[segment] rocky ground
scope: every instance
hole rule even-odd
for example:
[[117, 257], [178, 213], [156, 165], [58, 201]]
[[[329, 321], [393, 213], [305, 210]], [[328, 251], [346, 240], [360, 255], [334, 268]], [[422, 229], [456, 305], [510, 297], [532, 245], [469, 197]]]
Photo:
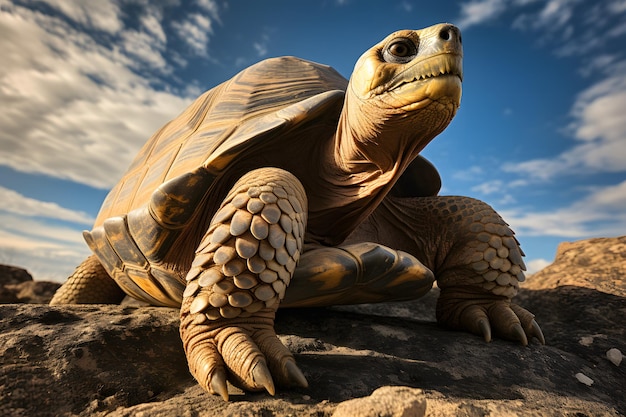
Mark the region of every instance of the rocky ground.
[[561, 245], [554, 264], [529, 278], [516, 301], [535, 313], [548, 342], [544, 347], [535, 342], [526, 347], [499, 340], [488, 344], [473, 335], [448, 331], [437, 326], [434, 320], [435, 289], [425, 298], [412, 302], [326, 309], [281, 310], [275, 324], [283, 342], [296, 354], [296, 359], [310, 383], [310, 389], [280, 390], [274, 398], [266, 394], [244, 394], [232, 387], [230, 403], [202, 392], [188, 373], [178, 333], [178, 311], [164, 308], [117, 306], [50, 307], [43, 304], [57, 285], [35, 281], [21, 269], [0, 266], [0, 311], [0, 415], [15, 416], [77, 415], [146, 416], [421, 416], [515, 416], [614, 416], [626, 414], [626, 361], [618, 362], [626, 351], [626, 237], [575, 242]]

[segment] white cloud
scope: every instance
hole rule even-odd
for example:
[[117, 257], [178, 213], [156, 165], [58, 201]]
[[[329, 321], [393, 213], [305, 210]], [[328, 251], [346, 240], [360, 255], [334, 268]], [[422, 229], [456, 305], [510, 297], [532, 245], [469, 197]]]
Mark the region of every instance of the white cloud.
[[136, 62], [129, 65], [136, 67], [147, 65], [154, 69], [159, 69], [165, 74], [171, 71], [166, 60], [162, 54], [162, 52], [165, 47], [165, 42], [160, 40], [154, 33], [132, 30], [127, 30], [120, 35], [121, 39], [121, 44], [125, 53], [129, 56], [139, 60], [138, 66]]
[[477, 165], [473, 165], [466, 169], [462, 170], [458, 170], [453, 173], [452, 178], [459, 180], [465, 180], [463, 181], [473, 180], [478, 177], [482, 177], [485, 173], [483, 167]]
[[613, 236], [625, 234], [626, 226], [626, 180], [616, 185], [599, 187], [591, 192], [584, 198], [565, 207], [555, 209], [548, 212], [532, 212], [520, 207], [499, 212], [520, 236], [552, 236], [572, 238], [586, 238], [596, 236]]
[[537, 258], [539, 259], [534, 259], [527, 262], [526, 263], [527, 269], [526, 274], [529, 275], [538, 272], [551, 264], [552, 264], [552, 262], [542, 258]]
[[85, 2], [70, 0], [39, 0], [56, 9], [77, 23], [83, 26], [99, 30], [110, 33], [115, 33], [122, 29], [123, 24], [121, 20], [119, 7], [116, 3], [109, 1], [103, 1]]
[[[517, 17], [513, 23], [513, 27], [524, 30], [530, 28], [534, 29], [547, 30], [551, 32], [555, 32], [560, 31], [563, 38], [563, 29], [571, 20], [574, 14], [574, 6], [579, 0], [549, 0], [541, 10], [537, 13], [523, 14]], [[564, 37], [567, 37], [571, 34], [567, 33]]]
[[478, 192], [482, 194], [487, 195], [503, 191], [504, 185], [502, 180], [491, 180], [472, 187], [471, 190], [474, 192]]
[[210, 14], [213, 19], [220, 23], [219, 13], [220, 13], [219, 7], [216, 1], [212, 0], [197, 0], [197, 3], [199, 7]]
[[[123, 173], [139, 148], [155, 130], [182, 110], [190, 100], [167, 92], [155, 90], [150, 84], [150, 80], [132, 70], [138, 64], [135, 56], [123, 49], [101, 45], [86, 33], [76, 30], [59, 19], [15, 6], [3, 4], [0, 14], [0, 55], [4, 58], [0, 69], [0, 101], [5, 105], [0, 115], [0, 163], [22, 172], [39, 173], [67, 179], [101, 188], [111, 187]], [[162, 70], [165, 65], [157, 48], [143, 50], [143, 68]], [[133, 37], [132, 32], [123, 32], [120, 37], [128, 41], [122, 44], [126, 49], [131, 45], [150, 45], [144, 35]]]
[[626, 117], [624, 110], [626, 103], [626, 60], [604, 67], [607, 77], [601, 81], [596, 83], [578, 95], [572, 110], [572, 114], [576, 120], [573, 125], [575, 137], [582, 140], [587, 141], [604, 138], [608, 141], [622, 141], [626, 136]]
[[140, 17], [141, 23], [143, 28], [157, 41], [162, 44], [165, 44], [167, 40], [167, 37], [161, 23], [162, 13], [157, 9], [148, 9], [145, 14]]
[[51, 225], [42, 221], [0, 212], [0, 224], [4, 225], [0, 230], [0, 263], [22, 266], [26, 266], [35, 279], [41, 280], [64, 281], [78, 264], [88, 256], [90, 252], [80, 233], [73, 229], [67, 227]]
[[34, 278], [40, 280], [64, 281], [78, 264], [90, 254], [89, 250], [79, 230], [69, 226], [58, 224], [57, 220], [84, 225], [91, 225], [95, 219], [86, 213], [72, 210], [62, 207], [55, 203], [39, 201], [22, 195], [10, 189], [0, 186], [0, 200], [3, 204], [0, 208], [0, 263], [22, 266], [27, 266]]
[[495, 19], [506, 10], [507, 4], [507, 0], [475, 0], [460, 4], [461, 9], [460, 16], [455, 21], [460, 28], [464, 30], [472, 26], [484, 23]]
[[560, 56], [580, 56], [593, 54], [604, 45], [626, 33], [626, 22], [624, 18], [626, 7], [623, 0], [615, 1], [593, 2], [582, 0], [471, 0], [460, 4], [460, 11], [455, 23], [464, 30], [474, 26], [500, 20], [500, 24], [509, 25], [515, 29], [523, 31], [535, 31], [537, 43], [554, 49], [555, 53]]
[[573, 121], [567, 129], [579, 143], [555, 157], [535, 159], [518, 163], [509, 163], [504, 166], [504, 171], [522, 173], [534, 178], [546, 180], [558, 175], [579, 174], [594, 172], [626, 172], [626, 112], [626, 60], [604, 67], [608, 75], [579, 94], [576, 99], [571, 111]]
[[580, 70], [580, 74], [584, 76], [584, 77], [588, 77], [603, 71], [613, 65], [619, 60], [619, 56], [616, 54], [602, 54], [597, 56], [591, 57], [588, 61]]
[[212, 23], [209, 17], [206, 16], [199, 13], [193, 13], [188, 16], [187, 19], [181, 22], [173, 22], [172, 27], [177, 33], [178, 37], [186, 43], [194, 53], [200, 56], [208, 56], [208, 48], [209, 38], [212, 33]]
[[257, 42], [255, 42], [254, 41], [253, 46], [256, 51], [258, 56], [261, 57], [266, 55], [268, 51], [268, 50], [265, 44]]
[[0, 210], [29, 217], [42, 217], [89, 225], [93, 223], [95, 219], [86, 213], [72, 210], [62, 207], [55, 203], [41, 201], [27, 197], [13, 190], [0, 186], [0, 200], [2, 203]]
[[625, 11], [618, 2], [600, 2], [592, 3], [582, 0], [549, 0], [541, 10], [524, 11], [515, 18], [512, 27], [521, 30], [534, 30], [538, 35], [538, 44], [552, 48], [558, 56], [583, 56], [596, 54], [603, 46], [626, 33], [626, 22], [623, 15]]
[[258, 57], [262, 57], [268, 54], [268, 45], [270, 38], [268, 34], [264, 33], [260, 38], [258, 41], [253, 43], [253, 47], [257, 53]]

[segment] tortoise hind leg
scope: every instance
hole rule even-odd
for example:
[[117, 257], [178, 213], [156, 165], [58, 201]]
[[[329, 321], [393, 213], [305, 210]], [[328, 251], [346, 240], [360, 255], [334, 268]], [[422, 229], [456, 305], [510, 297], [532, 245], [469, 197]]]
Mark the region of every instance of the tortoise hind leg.
[[254, 391], [265, 390], [274, 395], [274, 380], [281, 385], [308, 386], [306, 379], [296, 365], [293, 356], [277, 337], [274, 328], [275, 312], [290, 282], [302, 248], [307, 209], [305, 192], [299, 181], [288, 172], [275, 168], [264, 168], [252, 171], [242, 177], [234, 186], [211, 221], [208, 231], [200, 244], [187, 277], [187, 286], [183, 294], [180, 332], [191, 372], [202, 387], [208, 391], [228, 399], [227, 379], [244, 389]]
[[74, 272], [61, 287], [57, 290], [49, 305], [72, 304], [119, 304], [126, 295], [108, 274], [98, 259], [95, 255], [91, 255], [76, 268]]
[[481, 201], [467, 197], [445, 196], [402, 198], [387, 196], [379, 207], [359, 227], [348, 239], [350, 242], [373, 241], [411, 253], [434, 273], [441, 292], [437, 306], [437, 319], [440, 324], [450, 328], [466, 330], [484, 337], [485, 341], [491, 341], [492, 328], [495, 335], [525, 344], [535, 336], [541, 343], [545, 343], [543, 334], [532, 313], [510, 301], [518, 292], [518, 283], [524, 280], [524, 269], [523, 254], [511, 229], [493, 208]]

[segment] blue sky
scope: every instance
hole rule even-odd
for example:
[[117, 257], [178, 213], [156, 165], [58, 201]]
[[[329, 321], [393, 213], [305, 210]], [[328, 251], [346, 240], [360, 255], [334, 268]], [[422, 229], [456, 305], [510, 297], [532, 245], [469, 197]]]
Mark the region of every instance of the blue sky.
[[532, 271], [552, 261], [559, 241], [626, 234], [626, 0], [558, 0], [380, 1], [218, 1], [76, 0], [0, 1], [0, 202], [0, 262], [26, 266], [37, 279], [63, 280], [88, 253], [80, 230], [89, 229], [109, 188], [117, 182], [141, 145], [164, 123], [179, 113], [193, 98], [254, 62], [271, 56], [293, 55], [331, 65], [347, 77], [360, 54], [391, 32], [407, 28], [415, 29], [447, 21], [463, 29], [465, 78], [461, 108], [449, 128], [429, 145], [424, 153], [440, 170], [444, 183], [442, 194], [461, 194], [480, 198], [495, 207], [516, 231]]

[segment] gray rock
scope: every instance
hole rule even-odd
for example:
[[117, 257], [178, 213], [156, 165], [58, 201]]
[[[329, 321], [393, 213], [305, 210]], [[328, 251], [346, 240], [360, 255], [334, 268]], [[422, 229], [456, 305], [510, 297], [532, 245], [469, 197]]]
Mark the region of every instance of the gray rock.
[[5, 265], [0, 264], [0, 286], [4, 285], [17, 284], [28, 281], [32, 281], [33, 279], [30, 273], [26, 270], [17, 266]]
[[61, 284], [57, 283], [42, 281], [34, 281], [30, 273], [25, 269], [13, 266], [5, 265], [0, 265], [0, 304], [17, 303], [26, 303], [47, 304]]

